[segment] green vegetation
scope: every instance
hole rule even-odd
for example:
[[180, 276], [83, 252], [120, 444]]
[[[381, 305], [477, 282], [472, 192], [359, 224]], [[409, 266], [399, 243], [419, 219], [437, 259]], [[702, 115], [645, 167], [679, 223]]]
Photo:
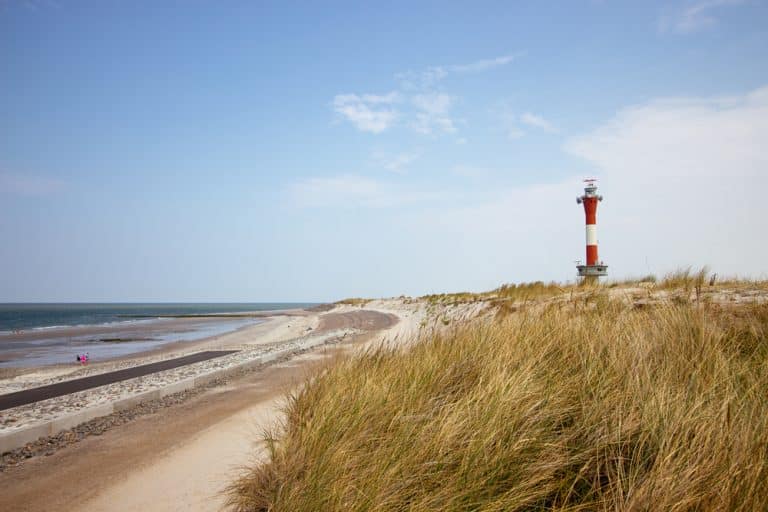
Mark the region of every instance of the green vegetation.
[[[748, 305], [726, 308], [704, 303], [666, 301], [640, 310], [597, 290], [553, 305], [510, 311], [489, 322], [477, 322], [431, 335], [409, 349], [380, 349], [337, 362], [320, 371], [287, 402], [285, 425], [266, 436], [270, 460], [247, 470], [230, 488], [231, 505], [238, 510], [264, 511], [521, 510], [763, 510], [768, 502], [768, 305]], [[518, 286], [497, 288], [498, 297], [547, 296], [552, 285], [539, 284], [522, 293]], [[697, 285], [699, 274], [668, 276], [660, 285], [676, 281]]]

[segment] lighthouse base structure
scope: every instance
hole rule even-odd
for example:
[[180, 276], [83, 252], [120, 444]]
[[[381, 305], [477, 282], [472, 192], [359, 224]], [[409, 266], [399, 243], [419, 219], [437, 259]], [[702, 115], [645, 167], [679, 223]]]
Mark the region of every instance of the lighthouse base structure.
[[598, 278], [607, 276], [607, 271], [608, 265], [598, 264], [594, 265], [577, 265], [578, 275], [583, 278], [584, 283], [590, 284], [594, 284], [598, 282]]

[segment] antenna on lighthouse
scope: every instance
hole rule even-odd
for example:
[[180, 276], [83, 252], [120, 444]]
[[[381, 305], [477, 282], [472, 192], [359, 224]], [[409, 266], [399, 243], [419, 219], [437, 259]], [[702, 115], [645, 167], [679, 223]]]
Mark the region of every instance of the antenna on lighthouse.
[[603, 197], [597, 194], [597, 178], [588, 178], [583, 180], [585, 181], [584, 194], [576, 198], [577, 204], [583, 204], [584, 206], [586, 225], [586, 265], [577, 264], [578, 275], [584, 278], [584, 282], [591, 283], [597, 282], [598, 278], [607, 275], [607, 266], [602, 261], [598, 261], [598, 248], [596, 215], [598, 202], [602, 201]]

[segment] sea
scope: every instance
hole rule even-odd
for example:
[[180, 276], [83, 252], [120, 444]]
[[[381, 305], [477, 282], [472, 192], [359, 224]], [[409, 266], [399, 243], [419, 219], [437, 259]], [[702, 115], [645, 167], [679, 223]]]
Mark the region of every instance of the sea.
[[26, 367], [75, 362], [77, 355], [87, 352], [91, 361], [95, 361], [124, 356], [154, 349], [171, 342], [195, 341], [229, 332], [264, 321], [257, 317], [226, 315], [312, 307], [315, 303], [0, 303], [0, 367]]

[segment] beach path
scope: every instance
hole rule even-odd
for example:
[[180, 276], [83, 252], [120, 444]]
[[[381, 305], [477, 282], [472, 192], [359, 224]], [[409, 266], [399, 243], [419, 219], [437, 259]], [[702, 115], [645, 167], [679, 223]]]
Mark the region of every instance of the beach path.
[[236, 351], [205, 351], [181, 357], [96, 375], [76, 379], [68, 380], [58, 383], [7, 394], [0, 395], [0, 411], [7, 409], [93, 388], [104, 385], [142, 376], [231, 354]]

